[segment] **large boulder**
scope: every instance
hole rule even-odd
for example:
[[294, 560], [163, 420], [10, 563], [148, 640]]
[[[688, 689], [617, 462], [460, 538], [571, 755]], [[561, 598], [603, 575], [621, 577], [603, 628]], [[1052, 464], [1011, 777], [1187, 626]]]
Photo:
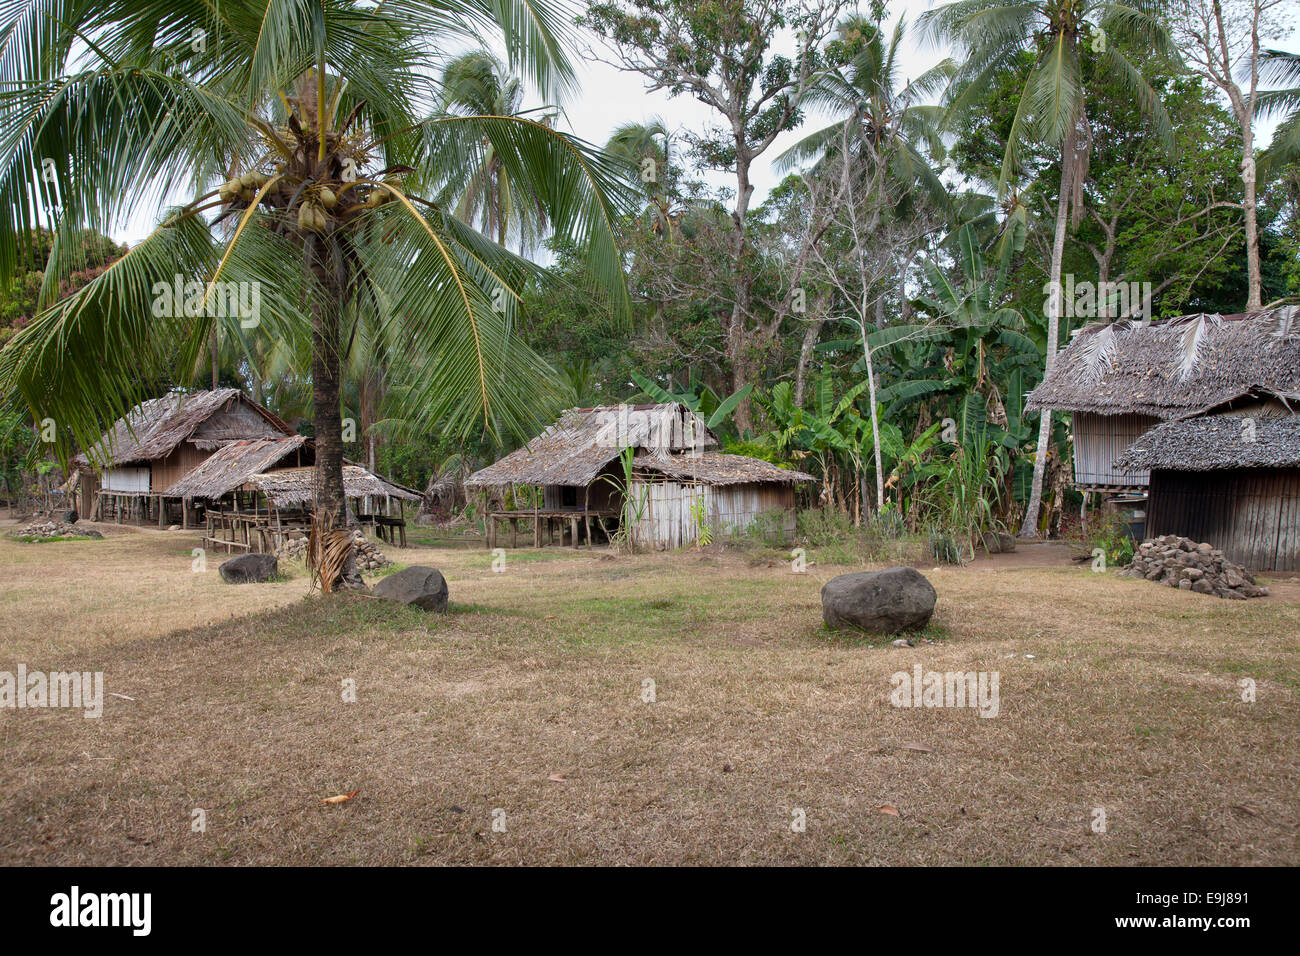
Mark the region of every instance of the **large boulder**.
[[912, 567], [896, 567], [876, 572], [859, 572], [837, 576], [826, 583], [821, 590], [824, 622], [832, 629], [850, 627], [873, 633], [892, 634], [903, 630], [923, 627], [932, 615], [937, 595], [929, 581]]
[[1002, 553], [1012, 553], [1016, 551], [1016, 538], [1009, 533], [992, 531], [984, 533], [981, 537], [981, 542], [988, 554]]
[[375, 584], [372, 592], [374, 596], [412, 605], [428, 611], [445, 611], [448, 600], [448, 587], [440, 572], [433, 568], [421, 566], [411, 566], [394, 573], [382, 579]]
[[248, 553], [229, 559], [220, 565], [219, 572], [223, 580], [231, 584], [252, 583], [260, 583], [273, 580], [278, 574], [278, 561], [275, 555], [262, 553]]

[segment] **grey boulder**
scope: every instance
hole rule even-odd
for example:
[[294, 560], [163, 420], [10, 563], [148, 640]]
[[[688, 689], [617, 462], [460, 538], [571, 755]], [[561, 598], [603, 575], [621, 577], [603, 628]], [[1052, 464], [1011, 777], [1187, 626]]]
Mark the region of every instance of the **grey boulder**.
[[433, 568], [421, 566], [411, 566], [387, 576], [376, 583], [372, 592], [374, 596], [415, 606], [428, 611], [445, 611], [448, 601], [448, 587], [441, 573]]
[[895, 567], [876, 572], [859, 572], [837, 576], [826, 583], [821, 590], [824, 622], [832, 629], [854, 628], [872, 633], [891, 634], [904, 630], [923, 627], [932, 615], [937, 596], [930, 582], [912, 567]]
[[229, 559], [220, 565], [219, 572], [223, 580], [231, 584], [252, 583], [261, 583], [273, 580], [278, 575], [278, 560], [274, 554], [248, 553]]

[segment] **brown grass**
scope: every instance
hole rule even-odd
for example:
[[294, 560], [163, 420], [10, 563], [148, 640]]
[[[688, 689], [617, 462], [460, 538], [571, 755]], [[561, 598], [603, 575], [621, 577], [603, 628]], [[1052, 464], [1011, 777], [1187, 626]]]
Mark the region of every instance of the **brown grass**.
[[[1072, 567], [923, 570], [941, 595], [928, 642], [903, 650], [823, 631], [817, 590], [838, 568], [813, 565], [803, 576], [753, 555], [694, 553], [625, 557], [596, 552], [511, 552], [504, 574], [492, 573], [486, 552], [419, 549], [392, 553], [402, 561], [440, 566], [451, 586], [452, 614], [431, 617], [364, 597], [306, 598], [306, 575], [281, 584], [232, 586], [190, 571], [189, 536], [152, 533], [36, 546], [0, 539], [0, 669], [103, 669], [109, 696], [99, 721], [66, 711], [0, 711], [0, 863], [191, 864], [505, 863], [1294, 864], [1300, 861], [1300, 814], [1293, 788], [1300, 771], [1300, 607], [1284, 599], [1231, 603]], [[983, 720], [970, 710], [892, 708], [889, 675], [919, 662], [928, 670], [999, 670], [1002, 715]], [[1106, 808], [1108, 833], [1090, 832], [1091, 808]], [[1238, 679], [1257, 681], [1257, 703], [1241, 702]], [[191, 832], [192, 809], [207, 810], [207, 832]], [[341, 681], [356, 680], [357, 703], [342, 702]], [[323, 806], [321, 798], [360, 789], [351, 802]], [[807, 832], [790, 831], [793, 809], [805, 810]], [[644, 679], [654, 680], [657, 702], [641, 702]], [[505, 810], [506, 833], [492, 832], [493, 810]]]

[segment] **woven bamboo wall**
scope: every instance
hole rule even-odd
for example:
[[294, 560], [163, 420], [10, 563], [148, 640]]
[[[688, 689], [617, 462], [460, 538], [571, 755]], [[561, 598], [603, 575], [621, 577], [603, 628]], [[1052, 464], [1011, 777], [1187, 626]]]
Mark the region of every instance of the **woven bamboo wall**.
[[1160, 423], [1160, 419], [1149, 416], [1133, 414], [1106, 416], [1091, 413], [1075, 412], [1073, 418], [1074, 467], [1076, 484], [1140, 488], [1146, 487], [1149, 481], [1149, 472], [1126, 472], [1114, 468], [1113, 463], [1129, 445], [1147, 431]]
[[1300, 469], [1265, 469], [1208, 472], [1183, 472], [1155, 471], [1152, 476], [1147, 512], [1147, 538], [1170, 533], [1209, 543], [1223, 550], [1231, 560], [1254, 570], [1300, 571]]
[[694, 545], [698, 538], [699, 522], [692, 509], [695, 502], [702, 499], [706, 521], [717, 538], [742, 532], [761, 516], [775, 513], [781, 516], [778, 525], [784, 537], [794, 532], [794, 489], [787, 485], [753, 483], [713, 486], [673, 481], [638, 478], [633, 481], [633, 493], [641, 503], [639, 519], [634, 526], [633, 541], [636, 546], [664, 550]]

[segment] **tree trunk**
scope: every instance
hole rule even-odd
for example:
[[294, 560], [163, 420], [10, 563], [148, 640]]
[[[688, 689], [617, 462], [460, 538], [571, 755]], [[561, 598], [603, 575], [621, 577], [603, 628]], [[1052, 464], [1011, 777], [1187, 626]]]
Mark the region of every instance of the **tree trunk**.
[[[1050, 271], [1050, 293], [1048, 307], [1048, 329], [1045, 364], [1045, 377], [1050, 374], [1054, 366], [1063, 298], [1061, 276], [1073, 163], [1074, 132], [1073, 127], [1061, 146], [1061, 168], [1062, 172]], [[1020, 538], [1031, 538], [1036, 536], [1042, 497], [1042, 490], [1051, 433], [1051, 409], [1044, 408], [1041, 413], [1030, 497], [1019, 533]]]
[[1246, 312], [1259, 312], [1262, 308], [1262, 283], [1257, 221], [1257, 210], [1255, 160], [1252, 131], [1249, 119], [1243, 123], [1243, 148], [1242, 177], [1244, 184], [1243, 208], [1245, 221], [1246, 245], [1248, 273], [1248, 301], [1246, 307]]
[[218, 336], [217, 328], [215, 320], [210, 340], [211, 358], [211, 386], [214, 391], [219, 387], [219, 359]]
[[793, 400], [795, 407], [802, 407], [806, 388], [806, 372], [817, 340], [824, 325], [824, 319], [815, 319], [807, 322], [799, 353], [795, 376]]
[[[322, 282], [324, 293], [314, 307], [312, 339], [312, 379], [316, 461], [315, 468], [315, 504], [318, 514], [333, 520], [334, 528], [346, 527], [346, 502], [342, 477], [343, 457], [341, 402], [341, 360], [339, 348], [339, 305], [342, 295], [329, 264], [317, 260], [314, 264], [316, 275]], [[314, 255], [316, 243], [309, 243], [309, 255]]]
[[877, 513], [884, 509], [884, 480], [877, 405], [873, 361], [865, 330], [865, 323], [861, 323], [862, 343], [868, 380], [868, 391], [870, 406], [877, 494], [876, 499]]

